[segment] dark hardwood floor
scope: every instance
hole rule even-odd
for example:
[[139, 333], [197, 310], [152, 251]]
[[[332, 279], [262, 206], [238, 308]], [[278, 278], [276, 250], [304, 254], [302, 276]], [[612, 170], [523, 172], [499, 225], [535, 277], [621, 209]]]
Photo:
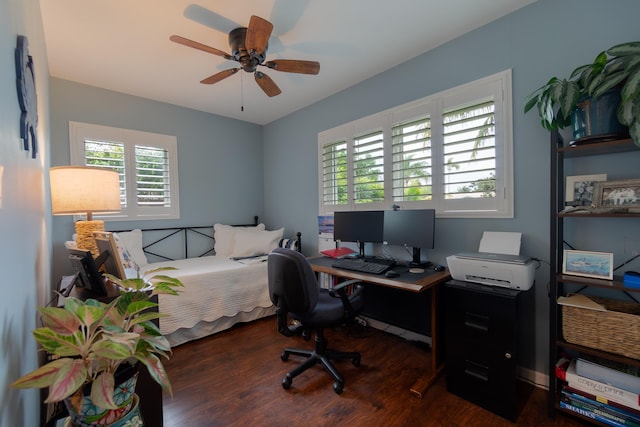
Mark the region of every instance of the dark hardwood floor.
[[545, 390], [534, 389], [515, 424], [447, 392], [444, 375], [420, 399], [412, 396], [409, 390], [418, 377], [429, 365], [430, 353], [421, 346], [375, 329], [355, 326], [348, 331], [326, 331], [332, 349], [361, 351], [363, 364], [357, 368], [348, 361], [335, 363], [347, 382], [341, 396], [334, 393], [331, 379], [319, 365], [295, 378], [289, 391], [281, 387], [282, 377], [299, 362], [300, 358], [292, 356], [287, 362], [280, 361], [280, 353], [284, 347], [312, 348], [314, 341], [304, 341], [301, 337], [287, 338], [277, 333], [275, 317], [271, 317], [234, 328], [207, 338], [176, 347], [171, 358], [165, 365], [173, 386], [174, 395], [163, 398], [165, 427], [264, 426], [433, 426], [461, 427], [478, 426], [550, 426], [571, 427], [584, 425], [580, 420], [559, 413], [554, 421], [547, 418]]

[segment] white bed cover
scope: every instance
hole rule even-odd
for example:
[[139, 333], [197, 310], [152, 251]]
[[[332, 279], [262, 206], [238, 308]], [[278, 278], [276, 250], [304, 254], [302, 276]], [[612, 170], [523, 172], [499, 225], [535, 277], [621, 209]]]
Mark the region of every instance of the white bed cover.
[[212, 256], [193, 258], [148, 264], [142, 270], [146, 271], [155, 268], [167, 266], [175, 267], [179, 270], [162, 271], [157, 273], [179, 278], [184, 285], [178, 296], [159, 294], [159, 311], [169, 316], [160, 318], [160, 329], [164, 336], [183, 328], [191, 328], [201, 321], [211, 322], [225, 316], [230, 318], [241, 312], [249, 312], [257, 307], [271, 307], [273, 303], [269, 299], [266, 257], [240, 261]]

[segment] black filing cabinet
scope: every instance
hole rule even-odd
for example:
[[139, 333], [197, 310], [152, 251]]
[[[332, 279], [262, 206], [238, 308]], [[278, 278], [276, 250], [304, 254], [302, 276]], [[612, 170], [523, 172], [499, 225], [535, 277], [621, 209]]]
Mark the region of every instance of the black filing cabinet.
[[522, 389], [517, 378], [517, 367], [524, 337], [523, 327], [532, 309], [533, 288], [527, 291], [521, 291], [452, 280], [445, 284], [445, 341], [447, 390], [486, 409], [512, 421], [516, 421], [521, 405]]

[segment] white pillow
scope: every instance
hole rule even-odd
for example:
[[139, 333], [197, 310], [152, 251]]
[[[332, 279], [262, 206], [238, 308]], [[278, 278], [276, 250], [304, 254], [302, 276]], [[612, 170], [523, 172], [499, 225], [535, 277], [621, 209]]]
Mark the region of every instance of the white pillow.
[[278, 246], [279, 243], [283, 236], [284, 228], [279, 228], [281, 229], [270, 231], [254, 231], [250, 232], [243, 229], [236, 230], [235, 237], [235, 242], [232, 254], [229, 256], [233, 258], [240, 257], [246, 257], [264, 255], [269, 253]]
[[114, 237], [119, 244], [118, 246], [122, 246], [123, 250], [126, 249], [132, 260], [140, 267], [147, 265], [148, 261], [142, 247], [142, 232], [140, 229], [136, 229], [129, 232], [124, 232], [114, 233]]
[[227, 258], [230, 257], [233, 251], [235, 242], [235, 236], [236, 230], [241, 229], [249, 232], [264, 231], [265, 229], [265, 225], [261, 223], [254, 227], [235, 227], [230, 225], [220, 224], [214, 224], [214, 237], [215, 241], [214, 248], [216, 255]]

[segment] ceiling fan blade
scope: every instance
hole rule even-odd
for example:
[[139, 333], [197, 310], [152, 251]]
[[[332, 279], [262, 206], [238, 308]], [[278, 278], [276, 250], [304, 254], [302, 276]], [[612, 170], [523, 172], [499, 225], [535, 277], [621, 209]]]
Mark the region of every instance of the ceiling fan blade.
[[203, 44], [177, 35], [170, 36], [170, 40], [176, 43], [193, 48], [225, 58], [233, 60], [232, 56], [220, 50]]
[[318, 62], [312, 61], [295, 60], [279, 59], [280, 60], [267, 61], [264, 65], [270, 68], [278, 71], [295, 73], [306, 74], [311, 74], [315, 75], [319, 73], [320, 68], [320, 64]]
[[225, 70], [217, 73], [206, 78], [200, 81], [200, 83], [207, 84], [213, 84], [218, 82], [228, 77], [237, 73], [240, 69], [241, 68], [233, 68], [231, 69]]
[[245, 46], [248, 52], [254, 51], [259, 54], [263, 53], [267, 47], [270, 36], [273, 29], [273, 24], [266, 20], [258, 16], [252, 15], [247, 29], [245, 41]]
[[254, 74], [255, 80], [262, 90], [270, 97], [276, 96], [282, 93], [280, 89], [270, 77], [260, 71], [256, 71]]

